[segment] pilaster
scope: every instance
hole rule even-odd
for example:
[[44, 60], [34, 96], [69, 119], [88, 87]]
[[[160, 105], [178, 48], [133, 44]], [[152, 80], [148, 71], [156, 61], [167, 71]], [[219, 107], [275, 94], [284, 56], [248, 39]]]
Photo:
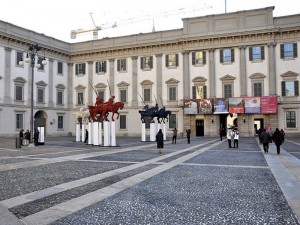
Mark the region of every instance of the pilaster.
[[55, 61], [51, 58], [48, 58], [48, 72], [49, 82], [49, 86], [48, 88], [49, 92], [48, 107], [52, 107], [54, 106], [53, 97], [53, 93], [54, 95], [53, 90], [54, 92], [53, 81], [54, 77], [53, 72], [53, 61]]
[[162, 91], [162, 54], [156, 54], [155, 57], [156, 55], [157, 67], [156, 72], [157, 88], [156, 86], [157, 92], [157, 96], [163, 96]]
[[183, 79], [182, 77], [183, 83], [183, 98], [185, 99], [189, 99], [190, 97], [190, 73], [189, 64], [190, 66], [189, 59], [189, 51], [184, 51], [182, 52], [183, 56]]
[[131, 56], [132, 62], [132, 106], [138, 106], [138, 84], [137, 80], [138, 82], [137, 76], [138, 66], [137, 59], [138, 61], [138, 56], [133, 56], [132, 58]]
[[14, 86], [12, 85], [11, 84], [11, 55], [12, 49], [10, 48], [5, 48], [5, 69], [4, 90], [4, 103], [6, 104], [10, 104], [12, 103], [11, 92], [11, 86]]
[[215, 50], [216, 49], [213, 48], [209, 49], [209, 91], [210, 89], [209, 97], [211, 98], [215, 98], [216, 96], [216, 83], [215, 66], [215, 56], [214, 54]]
[[238, 47], [240, 48], [240, 90], [241, 96], [247, 96], [247, 85], [246, 68], [246, 56], [245, 52], [246, 46], [242, 46]]

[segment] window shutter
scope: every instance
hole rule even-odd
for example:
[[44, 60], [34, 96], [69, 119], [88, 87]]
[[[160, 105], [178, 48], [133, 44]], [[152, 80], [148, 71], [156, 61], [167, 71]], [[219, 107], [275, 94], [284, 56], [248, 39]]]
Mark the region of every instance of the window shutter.
[[283, 59], [284, 59], [284, 44], [280, 44], [280, 58]]
[[192, 86], [192, 98], [195, 99], [196, 99], [196, 87], [194, 86]]
[[264, 46], [261, 46], [261, 60], [264, 60], [265, 58]]
[[140, 68], [143, 69], [144, 67], [143, 62], [143, 58], [145, 57], [141, 57], [140, 60]]
[[231, 62], [234, 62], [234, 49], [231, 49]]
[[76, 64], [75, 67], [75, 75], [78, 75], [79, 74], [78, 70], [79, 72], [79, 64]]
[[220, 63], [223, 63], [223, 50], [221, 48], [220, 53]]
[[177, 53], [176, 55], [176, 67], [180, 66], [179, 65], [179, 57]]
[[120, 71], [120, 60], [117, 60], [117, 71]]
[[84, 69], [86, 69], [86, 65], [87, 64], [83, 63], [83, 73], [84, 75], [86, 70]]
[[294, 82], [295, 96], [299, 96], [299, 81], [298, 80]]
[[169, 67], [169, 55], [166, 55], [166, 59], [165, 57], [166, 63], [166, 67]]
[[297, 43], [294, 43], [293, 46], [293, 57], [296, 58], [297, 56]]
[[285, 89], [285, 81], [283, 81], [281, 82], [282, 96], [286, 96]]
[[150, 67], [152, 70], [153, 66], [153, 56], [151, 56], [150, 59]]
[[192, 65], [195, 65], [196, 63], [196, 61], [195, 52], [192, 52]]
[[203, 96], [205, 98], [207, 98], [207, 86], [205, 86], [207, 85], [203, 86], [203, 93], [204, 91]]
[[253, 61], [253, 51], [252, 47], [249, 47], [249, 60], [252, 61]]
[[203, 64], [206, 64], [206, 51], [203, 51]]
[[106, 61], [104, 61], [103, 64], [103, 72], [106, 73]]

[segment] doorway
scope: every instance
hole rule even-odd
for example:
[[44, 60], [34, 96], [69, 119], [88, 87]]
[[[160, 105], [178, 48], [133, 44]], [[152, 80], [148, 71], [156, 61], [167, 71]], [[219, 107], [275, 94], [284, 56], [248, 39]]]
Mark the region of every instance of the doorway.
[[204, 120], [196, 120], [196, 136], [204, 136]]
[[44, 127], [45, 131], [46, 134], [46, 122], [47, 114], [43, 111], [39, 110], [41, 111], [36, 112], [34, 118], [34, 129], [37, 129], [39, 127]]
[[265, 128], [264, 125], [264, 119], [262, 118], [255, 118], [254, 121], [254, 126], [255, 134], [258, 135], [258, 132], [260, 128], [264, 129]]

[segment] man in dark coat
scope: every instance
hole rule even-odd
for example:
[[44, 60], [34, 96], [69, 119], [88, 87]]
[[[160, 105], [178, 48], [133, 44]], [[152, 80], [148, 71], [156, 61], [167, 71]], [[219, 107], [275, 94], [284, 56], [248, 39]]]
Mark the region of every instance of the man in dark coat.
[[260, 135], [260, 139], [262, 144], [263, 144], [263, 148], [265, 153], [268, 153], [269, 145], [269, 144], [271, 137], [269, 133], [265, 131], [267, 130], [263, 129], [263, 131]]
[[157, 147], [159, 150], [160, 155], [162, 152], [162, 150], [161, 150], [164, 146], [164, 139], [162, 131], [162, 129], [159, 129], [159, 131], [156, 136]]
[[23, 131], [25, 130], [21, 129], [19, 133], [20, 143], [20, 145], [24, 145], [22, 144], [23, 142], [23, 136], [24, 138]]
[[274, 142], [276, 146], [278, 156], [280, 153], [280, 146], [282, 143], [282, 135], [278, 128], [276, 128], [276, 129], [272, 136]]
[[187, 139], [189, 145], [190, 143], [190, 138], [191, 130], [189, 129], [186, 130], [187, 135]]
[[36, 129], [34, 131], [34, 145], [37, 146], [38, 144], [39, 135], [39, 131], [40, 130]]

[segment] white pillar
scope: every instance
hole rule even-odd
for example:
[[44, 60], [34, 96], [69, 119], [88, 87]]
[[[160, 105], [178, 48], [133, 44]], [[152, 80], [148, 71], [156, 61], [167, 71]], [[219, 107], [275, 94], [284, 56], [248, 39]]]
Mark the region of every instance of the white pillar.
[[150, 141], [155, 141], [156, 137], [156, 134], [155, 123], [150, 123]]
[[162, 130], [163, 132], [164, 140], [166, 140], [166, 124], [164, 122]]
[[92, 136], [93, 133], [92, 124], [90, 121], [88, 124], [88, 144], [93, 144], [93, 139], [92, 141], [93, 137], [92, 139], [93, 135]]
[[99, 123], [97, 122], [93, 122], [93, 145], [99, 145]]
[[111, 144], [109, 145], [113, 146], [116, 146], [116, 133], [115, 129], [116, 131], [115, 125], [116, 127], [115, 121], [111, 121], [110, 124], [111, 124], [110, 128], [111, 132], [110, 131], [111, 135]]
[[84, 142], [85, 138], [85, 131], [86, 127], [85, 123], [82, 123], [82, 130], [81, 134], [82, 138], [81, 141]]
[[103, 144], [102, 139], [102, 124], [100, 121], [99, 126], [99, 145], [102, 145]]
[[146, 134], [145, 123], [142, 123], [142, 129], [141, 127], [142, 131], [142, 134], [141, 141], [144, 142], [146, 141]]
[[104, 126], [103, 124], [104, 128], [104, 146], [109, 146], [110, 144], [110, 140], [108, 139], [110, 139], [109, 135], [110, 137], [110, 131], [109, 127], [110, 123], [108, 121], [104, 121]]
[[78, 123], [76, 123], [76, 142], [80, 142], [80, 124]]

